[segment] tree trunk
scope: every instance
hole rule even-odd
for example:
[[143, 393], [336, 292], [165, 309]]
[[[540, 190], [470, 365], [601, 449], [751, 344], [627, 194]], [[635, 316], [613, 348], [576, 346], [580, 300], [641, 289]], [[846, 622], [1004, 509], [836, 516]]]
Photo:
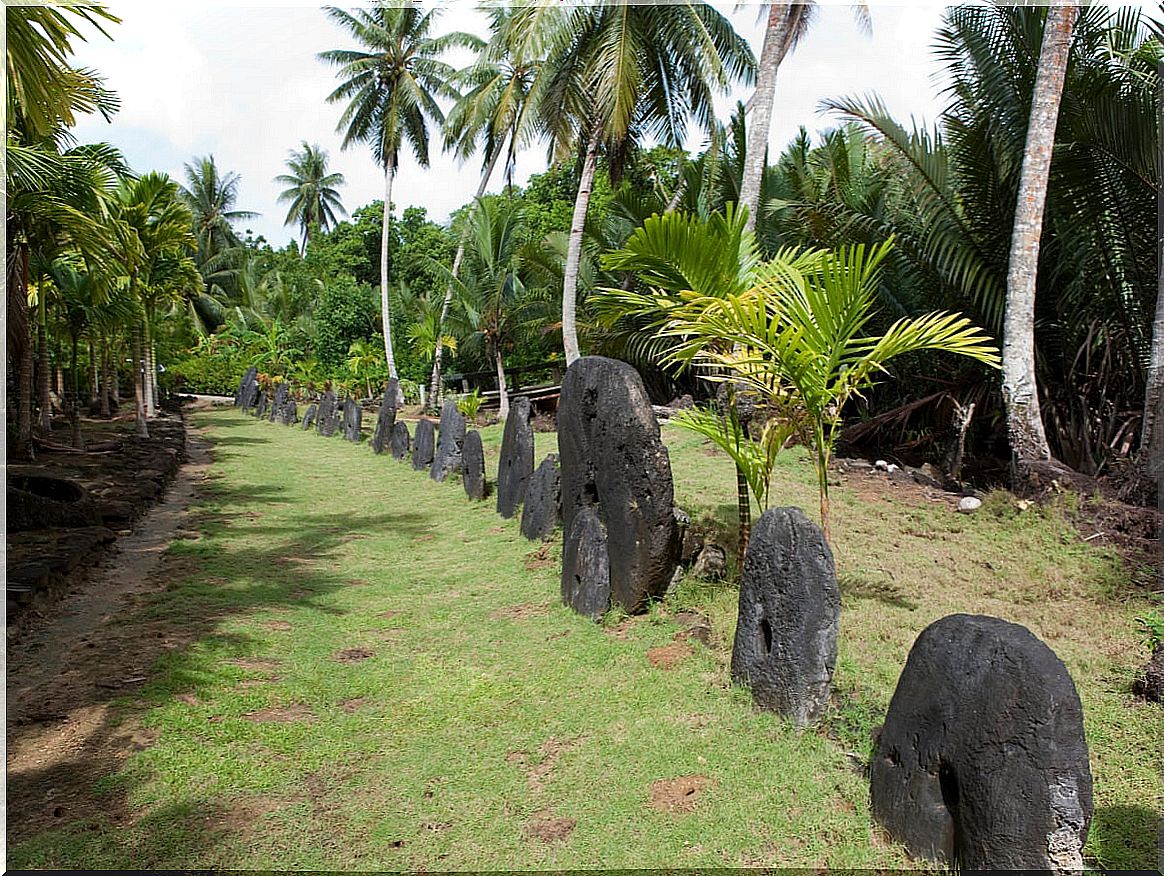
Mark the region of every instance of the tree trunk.
[[84, 446], [80, 418], [80, 407], [81, 397], [80, 393], [79, 346], [79, 333], [74, 333], [71, 339], [72, 343], [71, 380], [71, 401], [69, 413], [70, 418], [72, 445], [74, 449], [83, 450]]
[[788, 30], [794, 7], [788, 4], [770, 4], [765, 34], [758, 66], [756, 88], [750, 102], [746, 128], [746, 149], [739, 203], [748, 209], [746, 229], [754, 232], [759, 212], [761, 184], [765, 167], [778, 68], [786, 53]]
[[156, 407], [154, 393], [153, 341], [151, 325], [151, 315], [148, 309], [143, 324], [144, 341], [142, 371], [143, 392], [146, 418], [153, 419], [156, 415]]
[[101, 416], [107, 418], [111, 416], [110, 394], [113, 390], [113, 383], [111, 379], [111, 357], [108, 336], [103, 334], [101, 346], [101, 389], [99, 398]]
[[496, 366], [500, 405], [499, 412], [499, 420], [504, 421], [507, 419], [509, 411], [509, 402], [502, 354], [499, 348], [495, 350], [495, 364]]
[[94, 331], [90, 330], [88, 341], [89, 364], [89, 407], [98, 405], [101, 392], [99, 369], [99, 359], [98, 346], [94, 337]]
[[[1145, 463], [1148, 476], [1164, 480], [1164, 433], [1161, 429], [1161, 421], [1164, 417], [1164, 270], [1158, 270], [1158, 292], [1153, 327], [1152, 343], [1146, 384], [1143, 426], [1141, 432], [1140, 457]], [[1158, 185], [1158, 265], [1164, 268], [1164, 189]], [[1157, 63], [1161, 78], [1159, 107], [1164, 107], [1164, 60]], [[1158, 180], [1164, 168], [1158, 166]], [[1161, 501], [1164, 501], [1164, 490], [1161, 490]]]
[[1003, 377], [1002, 389], [1007, 415], [1009, 436], [1017, 479], [1021, 480], [1024, 463], [1050, 459], [1050, 451], [1042, 422], [1036, 381], [1034, 325], [1038, 259], [1048, 181], [1057, 121], [1077, 8], [1053, 5], [1048, 8], [1043, 40], [1032, 100], [1024, 154], [1020, 177], [1009, 262], [1002, 359]]
[[390, 378], [394, 380], [398, 378], [392, 347], [388, 272], [391, 211], [391, 197], [396, 167], [394, 159], [390, 158], [385, 165], [385, 192], [383, 210], [383, 222], [380, 265], [381, 271], [381, 304], [385, 355]]
[[[7, 298], [7, 325], [8, 352], [16, 370], [17, 404], [17, 436], [15, 454], [20, 457], [30, 457], [32, 453], [32, 402], [34, 391], [34, 358], [27, 298], [29, 279], [29, 256], [27, 244], [17, 242], [13, 259], [9, 262]], [[16, 229], [9, 225], [10, 241]]]
[[47, 311], [43, 288], [38, 293], [38, 348], [39, 428], [47, 435], [51, 434], [52, 420], [52, 405], [51, 401], [52, 383], [52, 372], [48, 348], [47, 325]]
[[[443, 346], [440, 341], [454, 293], [454, 285], [451, 280], [447, 287], [437, 327], [436, 344], [433, 369], [430, 382], [429, 409], [436, 410], [440, 408], [443, 386], [441, 380], [441, 373]], [[496, 150], [489, 160], [482, 174], [476, 194], [473, 206], [467, 219], [471, 220], [473, 212], [476, 208], [476, 201], [482, 197], [500, 156], [500, 150]], [[468, 222], [460, 238], [452, 266], [452, 280], [458, 279], [465, 250], [465, 242], [468, 232]]]
[[562, 308], [562, 329], [567, 367], [581, 357], [577, 337], [576, 314], [576, 298], [585, 220], [596, 168], [599, 142], [598, 134], [594, 131], [588, 141], [572, 218], [564, 276]]
[[142, 326], [135, 326], [133, 330], [133, 358], [134, 388], [136, 415], [137, 436], [143, 438], [149, 438], [149, 434], [145, 408], [145, 391], [143, 359]]

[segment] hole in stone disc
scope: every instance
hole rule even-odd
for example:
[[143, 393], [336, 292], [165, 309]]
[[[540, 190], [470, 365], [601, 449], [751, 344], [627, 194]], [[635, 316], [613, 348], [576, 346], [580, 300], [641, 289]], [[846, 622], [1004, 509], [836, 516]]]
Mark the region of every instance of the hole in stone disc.
[[772, 646], [772, 630], [768, 619], [765, 617], [761, 619], [760, 628], [763, 644], [763, 649], [765, 654], [770, 654]]

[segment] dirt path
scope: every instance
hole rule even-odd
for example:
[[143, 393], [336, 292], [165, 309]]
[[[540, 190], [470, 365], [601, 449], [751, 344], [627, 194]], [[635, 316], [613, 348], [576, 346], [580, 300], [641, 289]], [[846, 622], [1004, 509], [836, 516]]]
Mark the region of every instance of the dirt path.
[[187, 458], [161, 502], [140, 519], [133, 533], [118, 540], [115, 551], [98, 563], [42, 620], [26, 629], [9, 649], [7, 668], [7, 714], [8, 828], [11, 839], [93, 811], [90, 806], [116, 810], [115, 800], [90, 801], [94, 780], [113, 771], [128, 753], [148, 743], [148, 736], [111, 707], [112, 700], [131, 693], [146, 681], [149, 666], [162, 652], [181, 645], [188, 638], [162, 621], [148, 624], [122, 622], [145, 596], [166, 586], [167, 548], [175, 536], [194, 535], [186, 530], [197, 485], [206, 478], [211, 456], [210, 446], [196, 430], [187, 427]]

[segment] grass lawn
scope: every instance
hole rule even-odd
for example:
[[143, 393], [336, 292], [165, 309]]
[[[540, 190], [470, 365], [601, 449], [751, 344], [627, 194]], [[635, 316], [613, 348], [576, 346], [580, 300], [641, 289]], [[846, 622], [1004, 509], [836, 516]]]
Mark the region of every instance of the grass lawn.
[[[973, 516], [954, 514], [951, 501], [895, 497], [894, 489], [855, 479], [834, 491], [834, 548], [843, 595], [835, 710], [822, 728], [798, 734], [778, 718], [753, 710], [748, 691], [731, 687], [729, 668], [737, 595], [733, 586], [686, 579], [644, 618], [594, 624], [558, 604], [559, 535], [541, 551], [486, 503], [471, 504], [459, 483], [441, 484], [367, 447], [250, 419], [230, 409], [195, 416], [215, 446], [215, 465], [196, 507], [200, 538], [172, 544], [170, 587], [133, 610], [124, 623], [166, 623], [199, 631], [192, 644], [160, 659], [144, 692], [119, 704], [122, 721], [138, 723], [151, 740], [99, 788], [125, 814], [116, 821], [97, 812], [9, 845], [11, 867], [448, 870], [762, 866], [903, 867], [911, 861], [873, 828], [861, 769], [911, 644], [926, 624], [955, 611], [990, 614], [1027, 625], [1065, 661], [1083, 701], [1097, 806], [1086, 853], [1105, 868], [1154, 867], [1160, 800], [1159, 709], [1131, 699], [1132, 672], [1144, 659], [1133, 620], [1149, 606], [1114, 555], [1083, 542], [1055, 510], [1020, 512], [1000, 493]], [[731, 462], [689, 433], [666, 427], [680, 506], [731, 544], [735, 482]], [[814, 474], [794, 450], [779, 460], [774, 501], [815, 510]], [[700, 611], [711, 620], [711, 644], [675, 645], [678, 611]], [[501, 429], [483, 429], [488, 471], [495, 472]], [[665, 646], [676, 664], [655, 666], [647, 652]], [[555, 435], [539, 433], [537, 460], [554, 448]]]

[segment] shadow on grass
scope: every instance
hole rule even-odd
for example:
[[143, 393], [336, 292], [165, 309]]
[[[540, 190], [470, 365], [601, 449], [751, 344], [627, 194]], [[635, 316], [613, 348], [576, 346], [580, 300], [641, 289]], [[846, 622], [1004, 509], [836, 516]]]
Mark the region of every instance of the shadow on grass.
[[[338, 548], [354, 536], [393, 532], [412, 535], [426, 533], [439, 517], [421, 511], [353, 516], [348, 513], [308, 513], [275, 523], [263, 522], [263, 504], [281, 502], [285, 489], [273, 485], [237, 485], [214, 479], [200, 485], [190, 521], [201, 531], [201, 539], [173, 542], [155, 575], [167, 588], [132, 603], [90, 639], [76, 677], [56, 679], [43, 694], [41, 711], [30, 705], [27, 715], [9, 715], [8, 750], [25, 753], [7, 775], [9, 865], [20, 867], [86, 868], [97, 865], [114, 869], [168, 867], [210, 863], [226, 839], [237, 841], [246, 829], [213, 804], [198, 812], [188, 803], [161, 806], [141, 813], [130, 803], [145, 778], [123, 770], [125, 752], [145, 748], [138, 719], [154, 707], [223, 680], [213, 668], [255, 654], [255, 638], [221, 629], [225, 619], [285, 605], [332, 615], [342, 614], [322, 597], [360, 583], [339, 572]], [[53, 738], [56, 756], [47, 763], [35, 754]], [[218, 445], [264, 443], [260, 441], [218, 437]], [[243, 532], [248, 543], [224, 535]], [[10, 688], [21, 680], [9, 678]]]
[[1159, 812], [1141, 806], [1118, 805], [1095, 808], [1089, 835], [1094, 842], [1094, 852], [1104, 868], [1116, 870], [1150, 870], [1159, 865], [1156, 856], [1159, 849], [1164, 848], [1164, 820]]
[[247, 445], [259, 445], [271, 443], [269, 439], [252, 437], [241, 435], [228, 435], [226, 436], [217, 436], [213, 439], [212, 443], [216, 446]]

